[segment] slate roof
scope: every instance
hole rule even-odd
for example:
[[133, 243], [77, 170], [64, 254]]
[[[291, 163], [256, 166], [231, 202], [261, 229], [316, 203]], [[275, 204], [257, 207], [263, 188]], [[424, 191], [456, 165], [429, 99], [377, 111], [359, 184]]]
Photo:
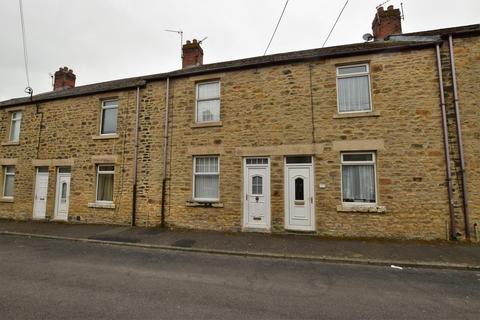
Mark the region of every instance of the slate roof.
[[[170, 72], [116, 80], [80, 86], [74, 88], [57, 91], [48, 92], [35, 95], [30, 100], [30, 97], [16, 98], [0, 102], [0, 108], [3, 107], [47, 101], [51, 100], [119, 90], [133, 88], [140, 86], [144, 86], [148, 81], [152, 81], [164, 79], [168, 77], [179, 77], [196, 75], [217, 72], [259, 67], [271, 65], [315, 60], [333, 57], [356, 55], [374, 53], [426, 48], [436, 45], [437, 41], [420, 42], [394, 41], [381, 41], [377, 42], [370, 42], [358, 43], [322, 48], [275, 54], [222, 62], [207, 64], [201, 66], [177, 70]], [[457, 35], [475, 35], [480, 34], [480, 24], [410, 33], [401, 34], [404, 36], [413, 35], [419, 36], [442, 35], [452, 34]]]

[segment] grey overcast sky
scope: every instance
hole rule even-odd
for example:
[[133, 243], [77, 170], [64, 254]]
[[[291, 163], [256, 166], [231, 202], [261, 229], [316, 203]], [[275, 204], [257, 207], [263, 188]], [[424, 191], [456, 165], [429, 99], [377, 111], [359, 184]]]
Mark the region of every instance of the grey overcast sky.
[[[209, 36], [203, 45], [205, 55], [203, 63], [210, 63], [262, 55], [286, 0], [87, 0], [86, 0], [23, 0], [31, 84], [37, 94], [52, 90], [49, 72], [53, 73], [61, 66], [71, 67], [77, 76], [77, 85], [81, 85], [135, 76], [169, 71], [180, 68], [179, 38], [176, 34], [164, 32], [164, 29], [180, 29], [184, 31], [184, 40]], [[268, 54], [321, 47], [345, 0], [290, 0], [284, 16]], [[25, 95], [26, 79], [24, 67], [19, 6], [18, 0], [0, 0], [0, 101]], [[405, 18], [403, 25], [404, 32], [409, 32], [479, 23], [480, 13], [480, 0], [392, 0], [385, 4], [397, 7], [403, 2]], [[370, 32], [376, 6], [386, 0], [350, 0], [326, 46], [360, 42], [364, 33]]]

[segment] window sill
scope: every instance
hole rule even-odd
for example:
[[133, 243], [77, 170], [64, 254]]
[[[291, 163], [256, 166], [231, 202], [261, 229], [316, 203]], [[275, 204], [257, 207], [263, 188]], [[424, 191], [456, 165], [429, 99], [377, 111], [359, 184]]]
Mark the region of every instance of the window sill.
[[1, 145], [4, 146], [9, 146], [20, 145], [20, 142], [18, 141], [9, 141], [5, 142], [2, 142]]
[[0, 198], [0, 202], [8, 203], [12, 203], [14, 202], [14, 198], [8, 198], [2, 197], [4, 198]]
[[342, 212], [349, 213], [347, 212], [354, 213], [372, 213], [383, 214], [387, 212], [386, 208], [385, 206], [381, 206], [371, 205], [373, 206], [365, 205], [338, 205], [337, 208], [337, 212]]
[[215, 121], [213, 122], [205, 122], [195, 123], [191, 124], [190, 128], [196, 128], [213, 127], [220, 127], [223, 125], [222, 122], [223, 121]]
[[338, 113], [334, 114], [333, 118], [336, 119], [350, 118], [365, 117], [378, 117], [380, 116], [380, 112], [378, 111], [371, 111], [369, 112], [363, 112], [343, 113]]
[[193, 200], [191, 200], [186, 202], [186, 206], [189, 207], [208, 207], [219, 208], [223, 208], [224, 206], [222, 202], [200, 202]]
[[92, 139], [95, 140], [113, 139], [115, 139], [119, 138], [118, 134], [109, 134], [107, 135], [96, 135], [92, 136]]
[[111, 209], [115, 209], [115, 204], [113, 203], [103, 203], [96, 202], [92, 203], [88, 203], [88, 207], [91, 208], [96, 208]]

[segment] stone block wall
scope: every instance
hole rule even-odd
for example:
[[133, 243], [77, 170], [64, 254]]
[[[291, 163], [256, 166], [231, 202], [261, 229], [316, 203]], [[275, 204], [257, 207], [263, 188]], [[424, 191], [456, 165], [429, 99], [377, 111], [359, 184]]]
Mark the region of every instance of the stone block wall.
[[[269, 156], [271, 167], [271, 228], [273, 232], [285, 232], [285, 204], [284, 189], [285, 155], [312, 155], [314, 162], [314, 187], [315, 231], [321, 236], [445, 239], [448, 231], [448, 206], [438, 83], [434, 48], [335, 58], [193, 76], [170, 78], [168, 157], [165, 210], [167, 226], [200, 229], [239, 231], [243, 229], [243, 159], [247, 156]], [[119, 91], [43, 102], [0, 110], [0, 161], [2, 165], [14, 163], [17, 167], [14, 202], [0, 201], [0, 217], [31, 220], [35, 182], [35, 166], [49, 166], [49, 187], [47, 205], [47, 219], [53, 218], [57, 167], [70, 165], [72, 172], [69, 220], [88, 223], [130, 224], [132, 216], [133, 171], [136, 89]], [[161, 221], [166, 80], [155, 80], [140, 89], [140, 103], [136, 224], [142, 226], [158, 226]], [[470, 192], [472, 223], [480, 219], [479, 174], [478, 121], [478, 59], [480, 50], [477, 38], [455, 39], [466, 157]], [[376, 155], [377, 196], [379, 209], [366, 212], [344, 209], [341, 200], [341, 172], [340, 155], [342, 151], [373, 151]], [[373, 112], [343, 115], [337, 113], [336, 66], [357, 63], [369, 64]], [[193, 202], [193, 156], [220, 155], [220, 203], [210, 207], [198, 206]], [[195, 124], [195, 105], [196, 83], [219, 78], [221, 85], [221, 121], [209, 126]], [[115, 163], [114, 208], [95, 208], [96, 164]], [[99, 129], [101, 100], [115, 97], [119, 100], [117, 136], [110, 139], [99, 139]], [[22, 110], [22, 126], [19, 144], [8, 144], [9, 112], [17, 109]]]

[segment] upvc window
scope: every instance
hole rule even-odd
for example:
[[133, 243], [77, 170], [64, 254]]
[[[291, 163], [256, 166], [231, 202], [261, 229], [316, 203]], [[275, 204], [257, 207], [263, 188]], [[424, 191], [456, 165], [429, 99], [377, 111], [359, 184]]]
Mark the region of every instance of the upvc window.
[[338, 111], [339, 113], [360, 112], [367, 112], [372, 111], [371, 102], [369, 67], [368, 64], [361, 64], [355, 65], [337, 67], [337, 89]]
[[3, 197], [6, 198], [13, 198], [14, 193], [14, 189], [15, 177], [16, 170], [14, 166], [5, 166], [4, 169], [4, 174], [3, 193]]
[[342, 153], [341, 156], [342, 178], [342, 202], [346, 204], [376, 204], [376, 170], [375, 153], [371, 152], [367, 153]]
[[97, 165], [97, 183], [96, 202], [113, 202], [114, 178], [114, 165], [107, 164], [109, 165]]
[[118, 104], [117, 100], [108, 100], [102, 101], [101, 118], [101, 135], [115, 134], [117, 131], [117, 122]]
[[219, 157], [215, 156], [203, 156], [201, 157], [194, 157], [194, 189], [193, 194], [194, 200], [199, 201], [219, 201]]
[[197, 83], [196, 88], [196, 122], [212, 122], [220, 120], [220, 81], [216, 81], [212, 82], [207, 82]]
[[21, 124], [22, 114], [21, 112], [13, 112], [12, 111], [11, 116], [10, 133], [9, 140], [13, 142], [17, 142], [19, 141], [20, 131]]

